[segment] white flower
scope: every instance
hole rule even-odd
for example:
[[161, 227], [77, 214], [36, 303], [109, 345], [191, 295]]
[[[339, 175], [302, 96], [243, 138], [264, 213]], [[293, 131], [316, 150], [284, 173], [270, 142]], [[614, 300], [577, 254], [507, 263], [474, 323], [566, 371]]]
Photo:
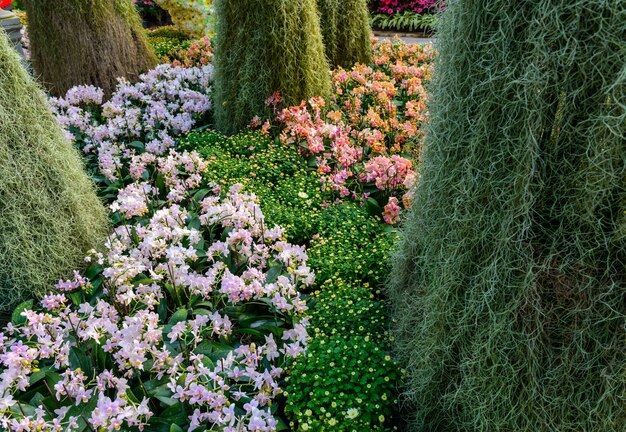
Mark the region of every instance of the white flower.
[[359, 410], [355, 408], [351, 408], [346, 411], [346, 416], [348, 419], [352, 419], [356, 418], [359, 414]]

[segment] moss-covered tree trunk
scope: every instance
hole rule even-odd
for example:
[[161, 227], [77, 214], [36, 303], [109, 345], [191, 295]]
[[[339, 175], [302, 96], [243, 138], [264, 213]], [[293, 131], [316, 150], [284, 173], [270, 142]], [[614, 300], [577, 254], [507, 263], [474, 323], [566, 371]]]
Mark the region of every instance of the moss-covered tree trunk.
[[328, 96], [330, 91], [330, 75], [328, 63], [325, 57], [318, 14], [315, 0], [216, 0], [215, 5], [217, 19], [215, 63], [215, 115], [217, 128], [223, 133], [233, 133], [248, 125], [254, 116], [270, 117], [273, 109], [267, 106], [264, 101], [278, 90], [286, 104], [295, 104], [314, 96]]
[[50, 110], [45, 96], [23, 68], [17, 54], [10, 45], [4, 31], [0, 30], [0, 312], [4, 312], [20, 301], [53, 289], [59, 278], [71, 276], [72, 270], [84, 265], [83, 259], [88, 249], [100, 247], [106, 234], [107, 218], [105, 211], [83, 169], [82, 162], [77, 152], [67, 140]]
[[626, 216], [626, 86], [625, 1], [451, 0], [438, 33], [439, 60], [433, 89], [430, 126], [421, 179], [396, 260], [389, 290], [396, 324], [397, 358], [409, 372], [405, 397], [411, 403], [412, 431], [623, 431], [626, 421], [623, 401], [626, 372]]
[[369, 12], [366, 0], [317, 0], [321, 23], [321, 29], [325, 47], [325, 51], [331, 66], [338, 66], [349, 68], [357, 63], [368, 64], [371, 59], [371, 43], [370, 38], [371, 32], [369, 24]]
[[51, 93], [60, 96], [73, 86], [83, 84], [90, 84], [104, 89], [106, 94], [110, 95], [116, 86], [117, 78], [123, 77], [132, 80], [156, 64], [156, 58], [148, 44], [138, 15], [131, 0], [27, 0], [26, 5], [29, 23], [28, 27], [31, 44], [32, 61], [38, 78]]

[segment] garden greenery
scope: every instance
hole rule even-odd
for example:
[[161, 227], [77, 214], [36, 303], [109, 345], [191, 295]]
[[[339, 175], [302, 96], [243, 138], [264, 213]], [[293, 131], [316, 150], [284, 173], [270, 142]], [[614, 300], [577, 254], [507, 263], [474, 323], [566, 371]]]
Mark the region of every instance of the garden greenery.
[[68, 143], [53, 116], [44, 94], [22, 66], [20, 59], [10, 45], [4, 32], [0, 32], [0, 264], [0, 309], [5, 312], [19, 302], [48, 290], [51, 285], [60, 278], [69, 276], [73, 268], [81, 265], [83, 256], [89, 249], [102, 247], [107, 230], [107, 221], [104, 209], [97, 197], [92, 184], [84, 173], [82, 163], [75, 149]]
[[370, 21], [372, 27], [384, 30], [408, 31], [413, 32], [421, 30], [428, 31], [434, 30], [438, 21], [438, 15], [432, 14], [416, 13], [408, 11], [397, 13], [391, 15], [380, 13], [372, 15]]
[[[205, 129], [212, 124], [211, 102], [212, 68], [203, 62], [211, 48], [203, 43], [198, 50], [175, 50], [176, 63], [197, 67], [159, 66], [132, 84], [124, 80], [106, 103], [102, 89], [83, 85], [52, 101], [58, 119], [83, 154], [88, 171], [109, 208], [114, 230], [104, 251], [88, 254], [88, 269], [60, 282], [40, 305], [25, 303], [14, 311], [12, 323], [0, 338], [0, 360], [4, 390], [0, 397], [0, 421], [10, 429], [72, 430], [104, 429], [133, 431], [234, 430], [387, 430], [397, 428], [396, 391], [401, 372], [388, 355], [390, 339], [379, 286], [388, 271], [388, 256], [396, 236], [395, 229], [381, 222], [381, 216], [398, 217], [399, 207], [386, 213], [361, 194], [360, 184], [378, 190], [377, 183], [386, 190], [392, 173], [379, 170], [364, 173], [352, 165], [356, 177], [347, 182], [358, 193], [345, 195], [321, 182], [320, 162], [304, 142], [287, 142], [280, 137], [288, 125], [257, 124], [261, 129], [227, 137]], [[421, 135], [414, 130], [425, 118], [422, 84], [426, 82], [432, 53], [391, 42], [375, 45], [373, 71], [361, 67], [338, 73], [349, 80], [332, 88], [337, 94], [327, 101], [337, 112], [326, 119], [326, 127], [341, 128], [351, 147], [362, 148], [366, 164], [371, 156], [419, 155]], [[325, 164], [338, 170], [344, 153], [332, 151]], [[162, 45], [176, 46], [180, 39], [167, 43], [169, 29], [154, 35]], [[382, 110], [389, 97], [401, 102], [397, 111]], [[403, 197], [409, 190], [392, 182], [394, 197]], [[374, 127], [378, 138], [367, 142], [361, 133]], [[350, 106], [363, 103], [367, 112]], [[372, 124], [375, 111], [382, 115]], [[358, 94], [371, 85], [376, 89]]]
[[76, 85], [95, 85], [104, 89], [106, 95], [110, 95], [117, 83], [119, 76], [133, 80], [142, 72], [146, 71], [156, 64], [156, 58], [149, 46], [138, 14], [131, 0], [28, 0], [26, 4], [29, 24], [28, 29], [32, 62], [39, 79], [52, 94], [60, 96]]
[[[268, 119], [273, 113], [266, 100], [280, 91], [280, 99], [290, 106], [312, 97], [330, 95], [330, 74], [321, 34], [316, 0], [217, 0], [215, 4], [217, 19], [215, 64], [215, 117], [217, 129], [222, 133], [233, 134], [248, 125], [256, 115]], [[271, 100], [278, 101], [278, 95]]]
[[588, 0], [548, 2], [522, 1], [478, 2], [455, 0], [443, 15], [438, 39], [439, 59], [432, 88], [431, 118], [421, 176], [395, 265], [389, 291], [394, 307], [397, 360], [409, 370], [405, 399], [411, 405], [412, 431], [538, 430], [563, 431], [608, 431], [624, 429], [623, 393], [626, 370], [626, 341], [624, 337], [626, 277], [626, 177], [624, 33], [626, 29], [623, 3]]

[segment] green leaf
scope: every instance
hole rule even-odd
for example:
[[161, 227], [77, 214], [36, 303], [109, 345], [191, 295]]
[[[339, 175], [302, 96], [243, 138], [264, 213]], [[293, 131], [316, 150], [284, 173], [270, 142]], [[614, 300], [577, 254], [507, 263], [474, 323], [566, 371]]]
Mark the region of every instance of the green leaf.
[[280, 275], [283, 271], [284, 266], [281, 264], [271, 267], [267, 273], [265, 283], [269, 284], [275, 282]]
[[70, 368], [74, 370], [80, 368], [84, 372], [86, 376], [90, 376], [93, 370], [93, 366], [90, 360], [83, 349], [76, 347], [70, 348], [69, 358]]
[[33, 300], [27, 300], [16, 307], [13, 312], [11, 322], [15, 325], [23, 325], [26, 321], [26, 317], [21, 315], [23, 311], [32, 309], [33, 305]]
[[174, 325], [178, 323], [186, 320], [188, 315], [187, 309], [183, 308], [181, 308], [174, 313], [170, 319], [169, 322], [170, 325]]
[[382, 214], [382, 209], [380, 205], [377, 200], [371, 197], [365, 201], [365, 205], [366, 209], [370, 215], [375, 216]]
[[145, 152], [145, 144], [139, 141], [134, 141], [130, 143], [129, 142], [128, 146], [137, 150], [141, 153]]
[[183, 429], [177, 425], [176, 424], [172, 424], [170, 428], [170, 432], [184, 432], [184, 429]]

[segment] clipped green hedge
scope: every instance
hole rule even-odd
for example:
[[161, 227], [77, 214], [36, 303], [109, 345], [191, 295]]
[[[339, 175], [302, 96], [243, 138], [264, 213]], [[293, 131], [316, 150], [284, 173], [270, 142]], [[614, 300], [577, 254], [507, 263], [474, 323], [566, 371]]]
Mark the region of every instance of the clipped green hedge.
[[321, 29], [325, 47], [326, 54], [331, 66], [349, 68], [357, 63], [369, 64], [371, 60], [371, 43], [370, 39], [371, 33], [369, 22], [369, 12], [366, 0], [317, 0], [318, 7], [320, 14]]
[[107, 217], [90, 181], [85, 174], [79, 154], [66, 139], [60, 127], [50, 111], [46, 97], [22, 66], [20, 59], [9, 44], [5, 32], [0, 30], [0, 309], [6, 311], [25, 299], [52, 289], [60, 278], [70, 276], [73, 269], [81, 267], [87, 250], [101, 246], [107, 231]]
[[283, 101], [290, 106], [314, 96], [328, 96], [331, 88], [329, 67], [325, 56], [317, 9], [315, 0], [217, 0], [214, 5], [217, 18], [215, 62], [215, 114], [217, 129], [226, 134], [232, 134], [244, 128], [255, 116], [270, 117], [273, 109], [265, 104], [266, 100], [277, 91], [281, 93]]
[[394, 308], [397, 360], [409, 370], [405, 397], [413, 420], [410, 431], [624, 431], [624, 379], [626, 375], [625, 300], [626, 286], [626, 123], [624, 51], [626, 24], [623, 2], [587, 0], [552, 2], [497, 0], [486, 2], [461, 0], [449, 3], [438, 33], [439, 59], [432, 88], [431, 118], [420, 181], [395, 264], [389, 292]]

